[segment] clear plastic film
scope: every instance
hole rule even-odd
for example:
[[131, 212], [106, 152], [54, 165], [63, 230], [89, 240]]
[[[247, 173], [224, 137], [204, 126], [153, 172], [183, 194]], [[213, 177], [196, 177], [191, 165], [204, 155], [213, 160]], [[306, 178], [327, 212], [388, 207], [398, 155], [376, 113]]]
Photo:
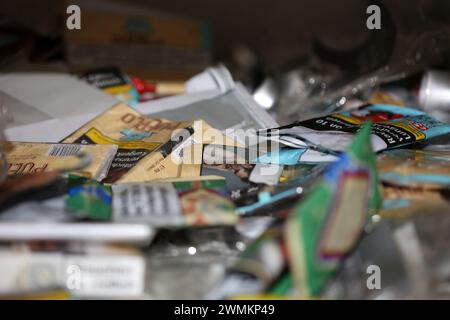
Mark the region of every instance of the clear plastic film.
[[146, 292], [152, 299], [203, 299], [223, 276], [227, 267], [233, 265], [239, 254], [247, 246], [248, 240], [232, 228], [215, 227], [192, 230], [162, 230], [158, 235], [146, 253], [148, 280], [146, 284]]
[[[313, 48], [310, 60], [282, 74], [278, 82], [281, 88], [279, 98], [275, 107], [279, 116], [278, 121], [283, 124], [294, 118], [301, 120], [315, 117], [335, 111], [348, 109], [366, 98], [368, 93], [385, 83], [399, 80], [418, 73], [437, 65], [444, 63], [448, 53], [449, 47], [448, 43], [450, 30], [447, 26], [438, 28], [429, 28], [424, 32], [417, 34], [404, 35], [396, 37], [393, 43], [380, 43], [383, 51], [390, 50], [389, 59], [373, 61], [371, 69], [364, 70], [360, 68], [349, 74], [341, 64], [345, 62], [328, 61], [323, 56], [320, 52], [321, 48]], [[370, 56], [370, 48], [357, 52], [357, 57]]]
[[[448, 231], [450, 220], [444, 208], [423, 211], [414, 215], [385, 219], [375, 224], [375, 228], [365, 236], [351, 255], [345, 260], [344, 264], [336, 276], [329, 282], [321, 296], [326, 299], [448, 299], [450, 295], [449, 284], [450, 265], [449, 248], [449, 236]], [[382, 275], [378, 279], [374, 276], [378, 271]]]

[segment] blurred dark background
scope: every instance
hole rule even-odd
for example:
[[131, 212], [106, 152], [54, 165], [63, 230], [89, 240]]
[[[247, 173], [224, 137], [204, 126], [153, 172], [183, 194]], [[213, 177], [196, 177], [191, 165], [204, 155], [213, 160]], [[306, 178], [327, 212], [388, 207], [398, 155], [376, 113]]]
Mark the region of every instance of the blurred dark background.
[[[155, 12], [189, 18], [208, 23], [210, 27], [212, 37], [211, 62], [221, 61], [233, 70], [236, 77], [245, 81], [248, 76], [241, 70], [242, 64], [259, 65], [259, 73], [275, 73], [309, 56], [318, 44], [332, 50], [340, 51], [365, 50], [365, 46], [375, 31], [371, 31], [366, 28], [367, 6], [374, 3], [382, 6], [383, 19], [389, 18], [388, 26], [382, 28], [384, 38], [375, 41], [381, 55], [386, 51], [392, 51], [392, 55], [402, 50], [403, 44], [397, 39], [413, 37], [418, 34], [450, 25], [450, 2], [446, 0], [379, 1], [349, 0], [332, 1], [326, 0], [250, 0], [246, 1], [230, 0], [220, 0], [216, 1], [204, 0], [178, 1], [156, 0], [128, 0], [119, 2], [122, 8], [133, 7], [140, 13]], [[65, 8], [70, 4], [79, 4], [83, 12], [83, 2], [75, 1], [70, 2], [46, 0], [37, 1], [25, 0], [0, 2], [0, 26], [26, 29], [42, 37], [46, 37], [49, 42], [64, 33]], [[101, 3], [104, 8], [112, 5], [114, 1], [98, 0], [87, 3]], [[4, 67], [11, 68], [11, 63], [3, 63]], [[389, 40], [389, 36], [396, 37], [395, 41]], [[385, 44], [390, 41], [394, 44]]]

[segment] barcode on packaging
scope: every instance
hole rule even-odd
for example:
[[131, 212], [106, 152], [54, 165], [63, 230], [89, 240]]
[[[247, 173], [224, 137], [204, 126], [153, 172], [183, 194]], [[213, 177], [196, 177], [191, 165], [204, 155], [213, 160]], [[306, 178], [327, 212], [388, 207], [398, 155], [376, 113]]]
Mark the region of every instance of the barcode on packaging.
[[81, 145], [69, 144], [56, 144], [51, 146], [50, 146], [47, 154], [48, 156], [59, 157], [66, 157], [76, 155], [79, 153], [82, 147]]

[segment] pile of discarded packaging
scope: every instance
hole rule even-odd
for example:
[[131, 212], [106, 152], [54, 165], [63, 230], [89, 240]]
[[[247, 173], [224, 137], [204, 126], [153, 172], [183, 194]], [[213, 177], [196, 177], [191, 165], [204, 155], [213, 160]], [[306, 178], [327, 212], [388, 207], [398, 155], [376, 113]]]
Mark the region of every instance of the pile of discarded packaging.
[[[381, 85], [364, 99], [359, 96], [359, 105], [349, 104], [307, 117], [298, 116], [280, 126], [271, 110], [264, 109], [242, 84], [234, 82], [228, 70], [221, 66], [207, 69], [183, 84], [183, 93], [145, 102], [136, 98], [150, 86], [140, 79], [132, 79], [117, 69], [79, 75], [10, 73], [0, 76], [1, 101], [0, 148], [0, 298], [67, 298], [200, 299], [264, 298], [304, 299], [311, 298], [409, 298], [450, 297], [450, 235], [447, 230], [450, 225], [450, 123], [450, 76], [432, 71], [424, 73], [417, 104], [409, 104], [414, 92], [406, 87]], [[34, 92], [16, 91], [17, 87], [27, 88], [26, 81], [34, 82]], [[120, 96], [108, 83], [128, 92]], [[400, 89], [410, 95], [398, 95]]]

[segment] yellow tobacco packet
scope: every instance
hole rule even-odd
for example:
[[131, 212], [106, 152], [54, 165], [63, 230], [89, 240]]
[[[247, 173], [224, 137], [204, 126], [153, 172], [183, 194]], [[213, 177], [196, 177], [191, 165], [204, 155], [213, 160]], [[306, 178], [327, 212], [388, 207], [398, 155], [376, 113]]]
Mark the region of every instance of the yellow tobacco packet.
[[51, 143], [17, 142], [5, 141], [0, 143], [0, 147], [5, 150], [8, 164], [8, 175], [18, 175], [43, 172], [53, 170], [70, 171], [70, 168], [77, 168], [80, 164], [79, 155], [86, 154], [91, 160], [89, 164], [85, 167], [75, 171], [75, 172], [88, 178], [100, 181], [106, 176], [114, 156], [117, 150], [117, 146], [113, 145], [89, 145], [73, 144]]

